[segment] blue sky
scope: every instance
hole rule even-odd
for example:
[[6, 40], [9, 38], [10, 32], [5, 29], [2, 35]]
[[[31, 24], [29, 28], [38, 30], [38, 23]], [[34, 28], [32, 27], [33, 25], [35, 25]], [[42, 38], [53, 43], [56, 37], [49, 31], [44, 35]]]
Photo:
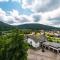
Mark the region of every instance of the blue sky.
[[48, 25], [58, 27], [60, 27], [60, 0], [0, 0], [0, 21], [4, 22], [11, 25], [17, 25], [27, 23], [36, 23]]
[[[28, 15], [32, 13], [33, 12], [28, 9], [23, 9], [21, 5], [22, 3], [21, 2], [19, 3], [14, 1], [13, 3], [11, 0], [7, 1], [9, 2], [0, 2], [0, 9], [1, 7], [4, 11], [8, 12], [6, 11], [12, 11], [14, 9], [18, 11], [22, 11], [19, 13]], [[26, 14], [26, 12], [27, 12], [27, 13]]]

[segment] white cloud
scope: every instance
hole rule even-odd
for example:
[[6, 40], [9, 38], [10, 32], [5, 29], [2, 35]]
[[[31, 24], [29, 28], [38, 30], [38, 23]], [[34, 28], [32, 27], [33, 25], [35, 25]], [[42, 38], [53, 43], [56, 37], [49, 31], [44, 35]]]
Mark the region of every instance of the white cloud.
[[4, 11], [0, 8], [0, 15], [4, 15], [2, 14], [6, 15], [6, 12]]
[[12, 2], [16, 2], [21, 3], [21, 0], [11, 0]]
[[14, 10], [10, 11], [10, 15], [14, 17], [19, 17], [19, 12], [18, 11], [13, 9]]
[[45, 5], [46, 5], [51, 1], [49, 0], [32, 0], [30, 4], [28, 1], [29, 0], [22, 0], [22, 8], [28, 8], [32, 10], [32, 11], [36, 11], [37, 13], [37, 11], [43, 9], [41, 8], [45, 7]]
[[27, 8], [31, 8], [33, 3], [33, 0], [30, 2], [27, 1], [29, 0], [22, 0], [22, 8], [25, 8], [23, 9]]
[[0, 0], [0, 2], [8, 2], [10, 0]]
[[44, 15], [51, 18], [60, 17], [60, 7], [52, 11], [47, 12], [43, 13], [46, 14]]
[[21, 0], [0, 0], [0, 2], [10, 2], [8, 1], [14, 2], [21, 3]]
[[[39, 23], [48, 25], [52, 26], [57, 25], [59, 25], [58, 22], [60, 23], [60, 21], [56, 19], [60, 17], [60, 8], [57, 9], [52, 11], [42, 13], [41, 16], [41, 21], [40, 19]], [[54, 20], [54, 21], [53, 22], [53, 20]]]
[[[19, 12], [19, 11], [12, 9], [14, 10], [10, 11], [9, 10], [10, 14], [6, 13], [5, 11], [0, 8], [0, 21], [13, 25], [17, 25], [26, 23], [38, 23], [52, 26], [58, 26], [59, 25], [60, 26], [59, 22], [60, 23], [58, 20], [54, 21], [53, 22], [54, 17], [56, 20], [56, 18], [60, 18], [60, 8], [57, 9], [52, 11], [40, 13], [34, 13], [30, 15], [21, 15]], [[37, 19], [36, 16], [39, 16]], [[36, 18], [38, 21], [36, 22]], [[34, 18], [34, 16], [35, 16], [35, 17]], [[40, 17], [40, 18], [39, 19], [39, 17]], [[50, 19], [51, 19], [51, 20], [50, 21]]]
[[7, 13], [0, 8], [0, 21], [13, 25], [16, 24], [16, 25], [26, 23], [30, 23], [28, 22], [32, 23], [33, 22], [33, 18], [30, 16], [24, 15], [20, 15], [18, 11], [17, 10], [13, 10], [9, 12], [11, 13], [8, 15], [7, 14], [9, 13]]
[[44, 10], [46, 6], [50, 3], [50, 0], [34, 0], [33, 4], [32, 5], [32, 11], [35, 12], [42, 12], [43, 10], [46, 11]]
[[59, 7], [60, 5], [60, 0], [32, 0], [30, 4], [28, 1], [29, 0], [22, 0], [22, 8], [26, 9], [25, 8], [31, 9], [33, 12], [44, 12], [53, 10]]
[[[6, 13], [5, 11], [0, 8], [0, 21], [13, 25], [17, 25], [26, 23], [38, 23], [52, 26], [58, 26], [59, 25], [58, 23], [59, 21], [54, 22], [56, 21], [52, 22], [54, 18], [56, 18], [60, 17], [60, 8], [57, 9], [52, 11], [41, 13], [36, 13], [29, 15], [21, 15], [18, 11], [13, 9], [14, 10], [10, 11], [9, 10], [10, 14]], [[40, 19], [36, 22], [35, 21], [36, 19]], [[36, 16], [40, 16], [37, 18], [36, 17]], [[34, 18], [34, 16], [35, 16], [35, 17]], [[40, 17], [41, 18], [39, 18], [39, 17]], [[50, 21], [50, 19], [51, 19], [51, 20]], [[58, 25], [55, 25], [56, 24]]]

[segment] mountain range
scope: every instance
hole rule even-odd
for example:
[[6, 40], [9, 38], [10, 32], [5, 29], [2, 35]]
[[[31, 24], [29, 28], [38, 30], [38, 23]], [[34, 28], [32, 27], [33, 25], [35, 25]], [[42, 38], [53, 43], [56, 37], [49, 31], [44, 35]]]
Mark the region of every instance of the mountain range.
[[0, 31], [4, 31], [12, 29], [15, 27], [17, 27], [19, 29], [26, 29], [39, 30], [60, 30], [60, 28], [50, 26], [41, 24], [32, 23], [19, 25], [15, 26], [11, 25], [9, 25], [0, 21]]
[[21, 29], [26, 29], [39, 30], [60, 30], [60, 28], [55, 27], [46, 25], [33, 23], [28, 23], [30, 24], [24, 24], [16, 26]]

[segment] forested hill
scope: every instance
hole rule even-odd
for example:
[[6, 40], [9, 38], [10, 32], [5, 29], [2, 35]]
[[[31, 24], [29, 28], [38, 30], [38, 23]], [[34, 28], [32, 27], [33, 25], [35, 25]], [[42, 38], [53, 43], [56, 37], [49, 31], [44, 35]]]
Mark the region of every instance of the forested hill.
[[9, 30], [13, 28], [13, 26], [7, 24], [0, 21], [0, 31], [5, 31]]
[[27, 29], [38, 30], [43, 30], [41, 29], [46, 30], [60, 30], [60, 28], [58, 28], [46, 25], [41, 24], [37, 24], [34, 23], [30, 24], [23, 24], [16, 27], [23, 29]]
[[34, 24], [36, 23], [29, 24], [31, 23], [27, 24], [24, 24], [16, 26], [9, 25], [0, 21], [0, 31], [6, 31], [12, 29], [16, 27], [20, 29], [26, 29], [39, 30], [43, 30], [41, 29], [46, 30], [60, 30], [60, 28], [58, 28], [54, 27], [41, 24]]

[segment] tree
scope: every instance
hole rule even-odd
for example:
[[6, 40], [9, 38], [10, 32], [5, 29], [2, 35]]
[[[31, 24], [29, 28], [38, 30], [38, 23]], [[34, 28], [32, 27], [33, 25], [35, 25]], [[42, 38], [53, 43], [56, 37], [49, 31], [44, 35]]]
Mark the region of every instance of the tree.
[[11, 35], [13, 35], [11, 37], [11, 41], [4, 46], [3, 55], [2, 53], [3, 58], [2, 56], [1, 60], [27, 60], [27, 55], [28, 45], [26, 41], [24, 39], [24, 34], [20, 34], [22, 33], [17, 29], [15, 31], [14, 29]]
[[0, 35], [1, 37], [2, 33], [0, 30]]

